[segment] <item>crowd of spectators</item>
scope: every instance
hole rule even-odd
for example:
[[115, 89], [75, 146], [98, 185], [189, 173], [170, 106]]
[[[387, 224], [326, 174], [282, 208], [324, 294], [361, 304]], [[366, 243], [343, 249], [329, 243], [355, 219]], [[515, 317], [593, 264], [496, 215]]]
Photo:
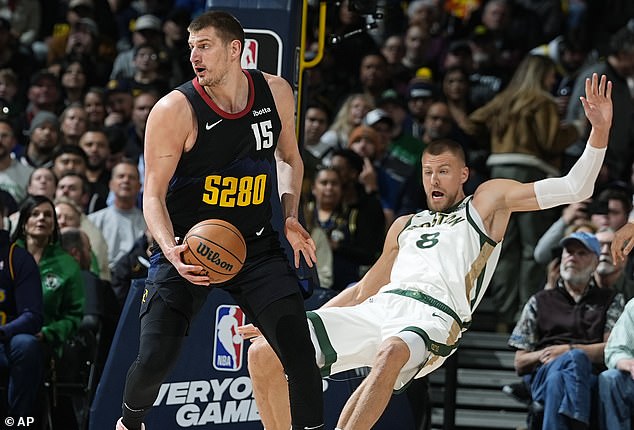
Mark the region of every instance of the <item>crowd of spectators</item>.
[[[384, 234], [397, 216], [427, 208], [421, 182], [420, 156], [426, 144], [443, 138], [458, 141], [466, 152], [471, 173], [464, 189], [469, 193], [489, 177], [532, 181], [566, 172], [580, 153], [589, 130], [578, 99], [591, 72], [606, 74], [613, 83], [614, 119], [605, 165], [592, 200], [545, 212], [515, 215], [505, 238], [501, 260], [490, 287], [501, 331], [510, 333], [519, 319], [512, 345], [532, 352], [538, 342], [525, 328], [538, 304], [547, 307], [551, 289], [570, 296], [569, 283], [560, 268], [562, 239], [585, 227], [603, 243], [631, 217], [634, 179], [634, 3], [615, 0], [472, 0], [379, 0], [371, 11], [358, 9], [369, 2], [346, 0], [328, 2], [323, 60], [306, 71], [302, 92], [300, 145], [305, 164], [303, 195], [304, 219], [319, 249], [318, 275], [322, 286], [339, 291], [359, 279], [380, 254]], [[116, 316], [124, 302], [132, 279], [146, 276], [151, 242], [141, 211], [145, 123], [152, 106], [172, 88], [193, 77], [187, 41], [187, 23], [206, 8], [204, 0], [24, 0], [0, 3], [0, 197], [5, 230], [36, 259], [44, 296], [35, 309], [13, 309], [13, 319], [28, 310], [36, 322], [21, 333], [0, 329], [0, 342], [38, 339], [49, 356], [60, 356], [63, 344], [80, 326], [86, 284], [103, 283], [111, 293], [108, 312]], [[614, 266], [602, 248], [587, 257], [596, 267], [590, 290], [608, 288], [620, 293], [619, 312], [634, 293], [634, 262]], [[556, 332], [540, 349], [570, 341], [602, 345], [618, 315], [611, 311], [610, 323], [597, 328], [592, 338], [570, 338]], [[318, 55], [318, 1], [309, 1], [306, 58]], [[29, 405], [10, 403], [9, 414], [30, 410]], [[535, 354], [521, 372], [530, 374], [540, 355]], [[536, 397], [551, 409], [554, 401], [541, 397], [545, 388]], [[573, 360], [587, 348], [574, 346]], [[65, 247], [60, 228], [72, 242]], [[37, 374], [47, 375], [46, 362]], [[11, 246], [6, 237], [0, 250]], [[574, 305], [583, 304], [584, 291]]]

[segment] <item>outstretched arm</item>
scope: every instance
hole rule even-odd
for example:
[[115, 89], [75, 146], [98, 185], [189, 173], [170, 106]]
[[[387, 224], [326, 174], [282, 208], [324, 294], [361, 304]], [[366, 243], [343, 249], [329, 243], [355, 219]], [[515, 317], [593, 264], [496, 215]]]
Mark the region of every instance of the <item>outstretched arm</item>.
[[[600, 80], [595, 73], [591, 79], [586, 79], [586, 96], [580, 98], [584, 111], [592, 127], [585, 150], [566, 176], [541, 180], [533, 183], [521, 183], [516, 181], [500, 179], [488, 181], [480, 186], [474, 196], [474, 204], [482, 216], [493, 230], [500, 224], [492, 220], [499, 216], [507, 219], [511, 212], [540, 210], [583, 200], [592, 196], [595, 181], [602, 164], [608, 141], [612, 117], [612, 102], [611, 98], [612, 86], [604, 74]], [[492, 231], [492, 237], [499, 236], [498, 232]]]

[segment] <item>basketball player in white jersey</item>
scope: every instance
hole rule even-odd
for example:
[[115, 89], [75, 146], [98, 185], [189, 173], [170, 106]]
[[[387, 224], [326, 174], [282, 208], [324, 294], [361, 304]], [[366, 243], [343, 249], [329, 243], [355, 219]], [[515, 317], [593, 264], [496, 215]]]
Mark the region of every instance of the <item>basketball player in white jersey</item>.
[[[497, 179], [483, 183], [472, 196], [465, 196], [462, 186], [469, 176], [463, 151], [455, 142], [445, 140], [430, 144], [422, 155], [422, 174], [429, 210], [397, 219], [388, 231], [382, 256], [357, 285], [342, 292], [319, 310], [308, 313], [312, 340], [316, 350], [316, 360], [325, 375], [358, 367], [371, 366], [371, 372], [346, 403], [336, 426], [340, 429], [370, 429], [382, 414], [393, 392], [404, 389], [413, 378], [423, 376], [437, 368], [455, 351], [462, 334], [470, 325], [473, 312], [483, 296], [498, 259], [502, 240], [512, 212], [541, 210], [590, 198], [605, 153], [612, 119], [611, 83], [596, 74], [586, 81], [586, 95], [581, 102], [592, 129], [584, 152], [566, 176], [524, 184], [513, 180]], [[257, 340], [249, 351], [249, 368], [260, 416], [267, 430], [287, 430], [290, 425], [285, 379], [272, 351], [264, 341]], [[244, 329], [242, 335], [249, 336], [249, 329]]]

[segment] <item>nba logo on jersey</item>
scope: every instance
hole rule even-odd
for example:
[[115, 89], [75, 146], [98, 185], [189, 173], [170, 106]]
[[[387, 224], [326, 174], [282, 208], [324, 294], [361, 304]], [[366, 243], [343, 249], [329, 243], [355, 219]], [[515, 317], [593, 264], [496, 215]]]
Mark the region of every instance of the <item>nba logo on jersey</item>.
[[241, 64], [242, 68], [249, 69], [257, 68], [258, 54], [259, 48], [259, 44], [257, 40], [245, 38], [245, 44], [241, 60]]
[[245, 324], [245, 315], [238, 305], [220, 305], [216, 311], [214, 342], [213, 353], [213, 366], [216, 370], [223, 371], [237, 371], [241, 369], [243, 362], [243, 340], [237, 331], [238, 327]]

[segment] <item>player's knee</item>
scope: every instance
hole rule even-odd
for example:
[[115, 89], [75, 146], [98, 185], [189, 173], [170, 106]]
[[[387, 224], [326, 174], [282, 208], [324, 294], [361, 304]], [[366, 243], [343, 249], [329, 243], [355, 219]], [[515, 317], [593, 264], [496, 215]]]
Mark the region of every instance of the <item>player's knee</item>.
[[248, 350], [248, 367], [250, 374], [256, 374], [269, 373], [270, 370], [280, 367], [279, 361], [270, 345], [265, 340], [259, 340], [252, 343]]
[[410, 354], [407, 344], [401, 339], [397, 337], [391, 337], [382, 343], [378, 350], [375, 367], [380, 367], [384, 366], [391, 367], [397, 366], [401, 367], [408, 361]]
[[177, 358], [174, 354], [165, 353], [154, 349], [140, 352], [137, 358], [137, 367], [138, 371], [147, 376], [154, 375], [162, 375], [167, 373], [168, 369], [170, 369]]

